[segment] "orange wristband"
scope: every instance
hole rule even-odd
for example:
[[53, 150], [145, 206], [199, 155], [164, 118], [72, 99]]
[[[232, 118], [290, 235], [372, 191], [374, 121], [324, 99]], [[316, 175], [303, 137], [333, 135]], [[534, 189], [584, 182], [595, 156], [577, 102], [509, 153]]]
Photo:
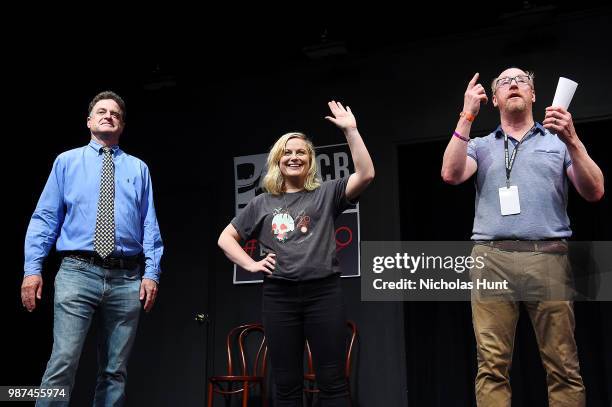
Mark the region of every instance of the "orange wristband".
[[465, 119], [471, 122], [473, 122], [476, 116], [464, 111], [463, 110], [460, 114], [460, 117], [465, 117]]

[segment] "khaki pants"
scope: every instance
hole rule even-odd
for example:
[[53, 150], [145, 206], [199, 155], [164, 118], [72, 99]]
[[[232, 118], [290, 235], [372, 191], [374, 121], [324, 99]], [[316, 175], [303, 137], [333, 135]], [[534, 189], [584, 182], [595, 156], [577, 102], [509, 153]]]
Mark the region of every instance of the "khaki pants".
[[[569, 263], [566, 254], [555, 254], [536, 252], [511, 252], [483, 245], [475, 245], [471, 256], [482, 256], [486, 257], [485, 268], [471, 271], [472, 278], [503, 279], [508, 280], [513, 295], [508, 296], [504, 293], [485, 294], [477, 291], [472, 291], [472, 305], [473, 323], [477, 346], [478, 370], [475, 383], [477, 406], [482, 407], [511, 407], [511, 391], [509, 379], [516, 327], [519, 315], [519, 299], [533, 298], [524, 302], [533, 325], [542, 361], [547, 377], [549, 407], [585, 407], [585, 388], [579, 372], [577, 349], [574, 337], [575, 322], [572, 301], [556, 298], [565, 285], [558, 282], [567, 282], [570, 277]], [[547, 300], [538, 297], [537, 288], [546, 292]]]

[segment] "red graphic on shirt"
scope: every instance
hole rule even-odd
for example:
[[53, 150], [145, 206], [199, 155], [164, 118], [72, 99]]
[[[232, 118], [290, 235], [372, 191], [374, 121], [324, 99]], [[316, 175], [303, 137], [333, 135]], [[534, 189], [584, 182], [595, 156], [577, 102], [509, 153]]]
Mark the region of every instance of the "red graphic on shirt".
[[342, 226], [337, 228], [335, 232], [336, 248], [336, 252], [338, 252], [350, 245], [353, 239], [353, 234], [351, 229], [347, 226]]
[[276, 212], [272, 220], [272, 232], [274, 236], [278, 241], [283, 242], [287, 239], [287, 235], [295, 229], [294, 220], [288, 213], [280, 212]]
[[306, 215], [305, 215], [298, 217], [297, 228], [297, 229], [301, 231], [301, 233], [307, 233], [309, 229], [310, 221], [310, 217]]
[[253, 257], [257, 244], [257, 239], [252, 239], [247, 241], [243, 247], [243, 250], [251, 257]]

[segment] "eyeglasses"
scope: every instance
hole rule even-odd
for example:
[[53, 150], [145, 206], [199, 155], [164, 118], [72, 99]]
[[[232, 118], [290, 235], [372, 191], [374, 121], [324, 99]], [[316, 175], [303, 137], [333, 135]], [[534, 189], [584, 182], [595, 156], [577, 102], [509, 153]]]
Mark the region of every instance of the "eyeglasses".
[[514, 79], [518, 86], [522, 86], [531, 85], [531, 76], [527, 75], [518, 75], [514, 77], [505, 77], [497, 79], [495, 83], [495, 89], [502, 87], [509, 87]]

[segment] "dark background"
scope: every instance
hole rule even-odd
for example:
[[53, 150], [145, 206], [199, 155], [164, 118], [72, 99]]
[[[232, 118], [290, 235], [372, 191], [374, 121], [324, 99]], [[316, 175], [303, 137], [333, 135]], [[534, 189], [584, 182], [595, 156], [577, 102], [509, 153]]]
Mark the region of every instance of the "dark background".
[[[8, 184], [3, 195], [6, 218], [2, 280], [2, 385], [39, 385], [52, 345], [52, 283], [59, 259], [52, 253], [45, 267], [43, 300], [33, 314], [22, 310], [19, 294], [23, 265], [23, 241], [27, 224], [57, 154], [87, 143], [86, 108], [95, 93], [109, 88], [124, 96], [128, 107], [128, 125], [120, 143], [123, 149], [148, 163], [153, 179], [157, 213], [166, 248], [160, 295], [152, 313], [143, 316], [129, 368], [128, 406], [204, 405], [206, 375], [225, 371], [223, 341], [231, 326], [260, 319], [261, 285], [233, 286], [231, 265], [216, 246], [218, 234], [234, 215], [233, 156], [265, 152], [280, 135], [291, 130], [305, 131], [318, 146], [343, 142], [342, 134], [324, 119], [330, 98], [350, 104], [376, 166], [377, 178], [361, 200], [361, 240], [468, 240], [473, 216], [473, 188], [470, 182], [455, 188], [442, 183], [439, 174], [443, 151], [461, 109], [465, 85], [477, 70], [486, 89], [495, 75], [513, 64], [536, 72], [537, 101], [534, 107], [536, 120], [542, 120], [560, 75], [580, 82], [571, 109], [581, 138], [609, 180], [612, 119], [612, 59], [610, 51], [612, 9], [587, 1], [578, 3], [509, 1], [502, 4], [443, 6], [431, 3], [418, 13], [386, 9], [327, 10], [242, 9], [239, 14], [216, 6], [201, 10], [148, 8], [133, 16], [106, 4], [87, 17], [66, 22], [50, 14], [5, 14], [17, 25], [2, 29], [4, 85], [3, 168]], [[354, 398], [358, 406], [472, 406], [476, 358], [469, 303], [374, 303], [360, 302], [360, 279], [343, 279], [349, 315], [360, 328], [359, 348], [353, 380]], [[612, 399], [612, 303], [576, 303], [576, 335], [589, 406], [609, 406]], [[545, 378], [529, 321], [525, 314], [519, 323], [512, 375], [515, 406], [546, 406]], [[610, 197], [596, 204], [583, 203], [572, 188], [569, 209], [576, 240], [611, 240]], [[95, 336], [90, 336], [81, 359], [72, 405], [89, 405], [95, 384]], [[482, 108], [473, 133], [484, 135], [497, 125], [498, 114], [490, 104]], [[194, 322], [195, 312], [208, 312], [212, 321], [207, 328]], [[337, 54], [320, 57], [332, 47]]]

